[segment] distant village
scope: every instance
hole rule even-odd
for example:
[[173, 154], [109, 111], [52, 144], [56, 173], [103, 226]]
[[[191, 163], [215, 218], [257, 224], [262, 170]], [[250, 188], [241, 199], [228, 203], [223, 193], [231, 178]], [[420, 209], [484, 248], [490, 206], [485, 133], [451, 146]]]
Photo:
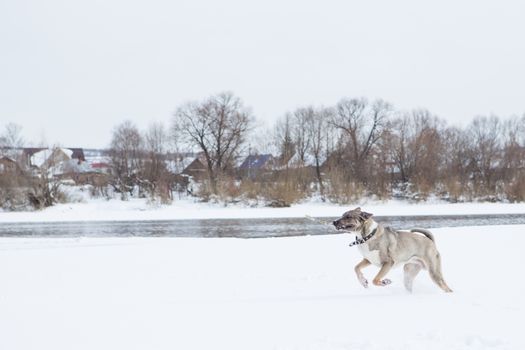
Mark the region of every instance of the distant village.
[[[24, 147], [16, 148], [2, 147], [0, 151], [0, 179], [16, 179], [17, 183], [13, 187], [27, 187], [32, 178], [36, 183], [41, 183], [41, 188], [49, 188], [51, 183], [56, 183], [57, 191], [59, 186], [90, 186], [98, 191], [98, 195], [107, 195], [107, 189], [116, 185], [118, 176], [115, 172], [115, 158], [111, 155], [111, 150], [57, 147], [53, 148], [46, 148]], [[159, 156], [163, 163], [162, 167], [167, 173], [165, 177], [169, 187], [167, 192], [176, 191], [184, 195], [201, 195], [195, 192], [195, 187], [202, 183], [206, 183], [209, 179], [207, 162], [203, 152], [195, 152], [175, 153], [167, 152]], [[257, 181], [278, 176], [282, 171], [293, 172], [291, 171], [314, 173], [314, 160], [307, 158], [301, 161], [296, 154], [286, 159], [269, 154], [249, 154], [238, 158], [230, 172], [235, 174], [238, 181], [242, 179]], [[142, 153], [144, 165], [148, 162], [147, 153]], [[133, 197], [133, 188], [128, 192]], [[29, 181], [20, 181], [24, 179]], [[2, 184], [0, 180], [0, 189]]]
[[[56, 178], [73, 180], [77, 184], [92, 184], [95, 178], [105, 178], [110, 176], [112, 172], [112, 161], [108, 150], [99, 149], [65, 148], [60, 147], [52, 148], [6, 148], [0, 149], [0, 175], [29, 173], [38, 177], [42, 169], [46, 169], [49, 174]], [[261, 175], [261, 173], [275, 171], [285, 168], [300, 168], [312, 166], [315, 164], [299, 161], [296, 156], [284, 161], [270, 154], [252, 154], [238, 160], [237, 170], [241, 174], [249, 176]], [[192, 177], [196, 180], [204, 180], [207, 175], [206, 160], [201, 152], [189, 152], [187, 153], [167, 153], [163, 155], [166, 167], [172, 175]]]
[[[99, 149], [69, 148], [58, 147], [54, 148], [36, 148], [32, 147], [8, 148], [0, 148], [0, 176], [29, 174], [38, 178], [44, 169], [46, 173], [55, 178], [62, 180], [71, 180], [77, 185], [108, 183], [112, 174], [112, 160], [109, 150]], [[313, 159], [300, 160], [296, 154], [286, 159], [269, 154], [250, 154], [237, 160], [235, 170], [239, 177], [248, 177], [253, 179], [285, 169], [312, 169], [315, 165]], [[203, 152], [172, 153], [168, 152], [162, 155], [165, 167], [174, 178], [190, 178], [196, 181], [205, 181], [207, 177], [207, 163]]]

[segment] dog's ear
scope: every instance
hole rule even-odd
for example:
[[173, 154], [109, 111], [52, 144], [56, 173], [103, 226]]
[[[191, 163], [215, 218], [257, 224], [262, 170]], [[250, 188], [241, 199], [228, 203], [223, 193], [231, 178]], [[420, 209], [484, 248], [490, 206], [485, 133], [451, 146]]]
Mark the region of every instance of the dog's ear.
[[344, 213], [343, 216], [359, 217], [361, 213], [361, 209], [362, 208], [358, 207], [354, 209], [352, 209]]
[[364, 221], [368, 220], [369, 218], [373, 216], [373, 214], [371, 213], [365, 212], [361, 212], [360, 215], [360, 219], [362, 219]]

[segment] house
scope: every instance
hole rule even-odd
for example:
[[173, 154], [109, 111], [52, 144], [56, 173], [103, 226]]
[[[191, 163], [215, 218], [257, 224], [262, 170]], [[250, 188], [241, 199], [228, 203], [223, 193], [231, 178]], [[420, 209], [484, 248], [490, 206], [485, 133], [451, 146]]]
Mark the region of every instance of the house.
[[28, 169], [32, 168], [51, 167], [61, 162], [68, 160], [74, 160], [78, 165], [85, 161], [85, 156], [82, 148], [63, 148], [57, 147], [52, 149], [46, 148], [22, 148], [22, 163], [24, 167]]
[[46, 149], [36, 152], [31, 156], [30, 161], [31, 166], [35, 166], [41, 169], [43, 168], [48, 169], [56, 167], [62, 163], [71, 160], [73, 152], [67, 149], [57, 148], [52, 149]]
[[208, 170], [206, 165], [207, 163], [203, 155], [201, 154], [193, 160], [182, 172], [183, 175], [187, 175], [192, 177], [196, 180], [198, 181], [206, 179], [208, 175], [207, 170]]
[[86, 161], [86, 160], [83, 149], [81, 148], [68, 148], [66, 149], [72, 151], [71, 158], [72, 159], [77, 161], [78, 163], [79, 164]]
[[256, 154], [247, 156], [238, 169], [244, 170], [255, 169], [265, 169], [270, 170], [274, 167], [275, 160], [272, 154]]
[[100, 173], [111, 174], [111, 165], [110, 163], [102, 162], [92, 162], [90, 165], [93, 171], [93, 172]]
[[111, 159], [107, 150], [97, 149], [84, 149], [83, 152], [85, 161], [88, 165], [89, 169], [88, 172], [100, 173], [105, 174], [111, 174], [112, 170], [111, 163]]
[[247, 176], [252, 178], [275, 170], [278, 165], [277, 159], [271, 154], [254, 154], [246, 157], [239, 167], [239, 171], [242, 176]]
[[[301, 155], [297, 152], [295, 152], [291, 158], [286, 162], [285, 167], [292, 169], [298, 169], [310, 167], [315, 167], [316, 165], [316, 160], [314, 156], [308, 153], [307, 153], [303, 155], [303, 159], [301, 159]], [[320, 158], [320, 165], [324, 163], [325, 160], [323, 156], [321, 160]]]
[[0, 157], [5, 156], [10, 159], [18, 163], [22, 158], [23, 153], [21, 148], [4, 147], [0, 147]]
[[195, 159], [199, 157], [200, 154], [192, 152], [188, 152], [182, 153], [176, 152], [178, 153], [167, 153], [165, 157], [165, 161], [166, 167], [171, 174], [178, 175], [183, 174], [184, 170], [189, 167], [189, 166]]
[[9, 157], [5, 156], [1, 157], [0, 158], [0, 174], [8, 174], [19, 175], [23, 173], [22, 169], [20, 167], [17, 162]]
[[64, 174], [58, 176], [62, 179], [70, 179], [74, 181], [78, 185], [84, 185], [89, 184], [99, 188], [109, 185], [110, 178], [108, 174], [98, 172], [88, 171], [83, 172], [76, 172]]
[[64, 178], [68, 178], [67, 174], [71, 174], [88, 171], [88, 164], [85, 163], [85, 157], [82, 148], [63, 148], [57, 147], [52, 149], [46, 148], [23, 148], [21, 160], [22, 167], [30, 171], [35, 176], [40, 176], [42, 171], [46, 171], [48, 175], [57, 176]]

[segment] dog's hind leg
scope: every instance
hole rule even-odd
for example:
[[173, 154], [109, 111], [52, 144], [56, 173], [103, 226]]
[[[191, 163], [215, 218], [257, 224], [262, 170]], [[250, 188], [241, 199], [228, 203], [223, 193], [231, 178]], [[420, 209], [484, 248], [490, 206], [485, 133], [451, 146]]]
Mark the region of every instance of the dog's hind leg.
[[376, 276], [373, 280], [373, 284], [377, 286], [385, 286], [389, 284], [391, 284], [391, 280], [387, 279], [383, 279], [393, 266], [393, 262], [385, 262]]
[[436, 258], [429, 261], [428, 260], [428, 265], [429, 273], [431, 278], [443, 291], [448, 292], [452, 292], [452, 291], [445, 282], [442, 275], [441, 268], [441, 261], [439, 253], [437, 253]]
[[407, 290], [407, 291], [412, 292], [412, 289], [413, 281], [422, 268], [422, 264], [415, 262], [417, 263], [408, 263], [404, 265], [404, 285]]
[[366, 267], [370, 265], [371, 263], [367, 259], [363, 259], [360, 263], [356, 265], [354, 270], [355, 270], [357, 277], [359, 281], [363, 286], [363, 287], [368, 288], [368, 282], [364, 276], [361, 270], [361, 269]]

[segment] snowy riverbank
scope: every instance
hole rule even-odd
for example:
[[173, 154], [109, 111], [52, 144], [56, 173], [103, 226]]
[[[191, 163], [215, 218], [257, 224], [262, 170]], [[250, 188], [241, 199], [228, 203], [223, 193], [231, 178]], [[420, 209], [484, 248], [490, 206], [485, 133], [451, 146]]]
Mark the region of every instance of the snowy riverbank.
[[[362, 289], [354, 276], [353, 267], [360, 259], [358, 251], [347, 246], [351, 238], [347, 235], [246, 240], [236, 239], [136, 238], [29, 239], [25, 238], [0, 238], [0, 349], [229, 349], [408, 349], [525, 349], [521, 320], [525, 311], [525, 281], [521, 276], [522, 245], [525, 241], [525, 226], [508, 226], [446, 228], [434, 230], [443, 261], [444, 277], [455, 293], [445, 294], [432, 283], [425, 271], [416, 279], [412, 296], [403, 290], [401, 269], [394, 270], [389, 276], [394, 282], [390, 287]], [[369, 266], [364, 272], [370, 279], [378, 269]]]
[[193, 219], [222, 218], [263, 218], [302, 217], [306, 215], [321, 217], [333, 217], [341, 214], [350, 208], [360, 206], [376, 215], [457, 215], [480, 214], [525, 214], [525, 203], [512, 204], [504, 203], [462, 203], [452, 204], [443, 202], [417, 203], [410, 203], [402, 201], [390, 201], [386, 202], [368, 201], [345, 205], [345, 206], [315, 202], [294, 205], [288, 208], [251, 207], [240, 205], [232, 205], [226, 206], [218, 204], [200, 203], [189, 199], [175, 200], [171, 205], [153, 206], [144, 199], [132, 199], [128, 201], [96, 199], [92, 199], [86, 202], [61, 204], [40, 211], [26, 212], [0, 212], [0, 222], [51, 222], [74, 221], [117, 221], [140, 220], [170, 220]]

